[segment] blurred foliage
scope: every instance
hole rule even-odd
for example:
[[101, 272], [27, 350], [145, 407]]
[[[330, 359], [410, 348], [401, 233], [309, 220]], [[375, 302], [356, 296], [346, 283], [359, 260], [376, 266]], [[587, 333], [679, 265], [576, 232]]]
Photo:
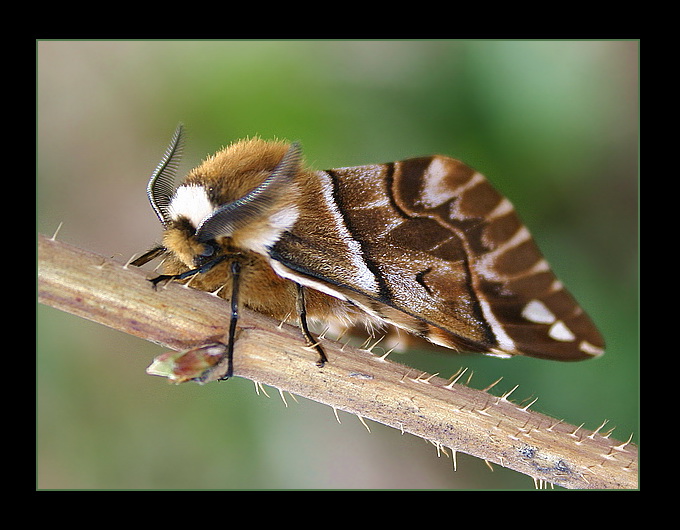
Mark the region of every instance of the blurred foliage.
[[[503, 375], [498, 394], [520, 384], [512, 399], [539, 398], [533, 409], [593, 430], [606, 419], [616, 439], [639, 438], [638, 160], [638, 42], [619, 41], [38, 41], [38, 112], [37, 187], [38, 231], [51, 235], [62, 221], [60, 240], [125, 260], [157, 241], [161, 230], [145, 198], [145, 184], [178, 121], [187, 125], [186, 168], [237, 138], [256, 135], [301, 140], [308, 162], [319, 169], [385, 161], [437, 153], [454, 156], [477, 168], [513, 201], [557, 273], [600, 326], [608, 342], [607, 355], [595, 361], [567, 364], [520, 358], [508, 360], [443, 353], [394, 355], [400, 363], [448, 376], [464, 365], [475, 371], [471, 385], [481, 389]], [[129, 489], [445, 488], [456, 489], [533, 489], [530, 478], [496, 467], [492, 474], [483, 462], [459, 454], [457, 472], [426, 442], [369, 421], [370, 435], [354, 416], [339, 413], [340, 425], [329, 408], [301, 399], [284, 404], [274, 388], [259, 396], [251, 382], [237, 378], [225, 384], [172, 386], [143, 372], [160, 348], [49, 308], [37, 308], [38, 488]]]

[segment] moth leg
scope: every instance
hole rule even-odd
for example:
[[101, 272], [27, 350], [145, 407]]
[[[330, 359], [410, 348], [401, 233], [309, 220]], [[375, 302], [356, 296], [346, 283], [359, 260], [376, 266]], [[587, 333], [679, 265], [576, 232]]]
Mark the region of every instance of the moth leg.
[[314, 347], [319, 355], [319, 358], [316, 363], [318, 367], [323, 367], [328, 360], [323, 349], [317, 340], [314, 339], [308, 328], [304, 288], [301, 284], [297, 284], [297, 309], [301, 328], [304, 336], [309, 346]]
[[227, 346], [227, 350], [225, 354], [227, 361], [227, 372], [218, 380], [227, 380], [233, 376], [233, 354], [236, 329], [239, 315], [238, 310], [238, 301], [240, 280], [241, 264], [237, 259], [231, 262], [232, 284], [231, 309], [229, 332]]
[[169, 275], [160, 275], [149, 280], [153, 285], [155, 290], [159, 282], [173, 280], [180, 280], [199, 274], [206, 272], [222, 261], [227, 258], [227, 255], [221, 255], [197, 268], [186, 271], [182, 273]]
[[130, 263], [130, 265], [140, 267], [145, 264], [154, 259], [163, 255], [167, 251], [166, 247], [158, 246], [151, 249], [145, 253], [140, 256]]
[[199, 269], [193, 269], [180, 274], [166, 275], [160, 275], [154, 278], [147, 280], [152, 283], [154, 289], [156, 289], [159, 283], [166, 281], [183, 279], [189, 277], [193, 276], [199, 273]]

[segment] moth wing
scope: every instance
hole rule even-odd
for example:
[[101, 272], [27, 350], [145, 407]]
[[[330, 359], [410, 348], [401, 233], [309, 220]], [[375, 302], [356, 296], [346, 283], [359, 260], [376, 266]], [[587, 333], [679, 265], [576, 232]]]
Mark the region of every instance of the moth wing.
[[592, 322], [557, 279], [509, 201], [493, 188], [486, 178], [462, 162], [443, 156], [432, 156], [391, 163], [315, 172], [319, 188], [303, 206], [299, 221], [273, 246], [271, 257], [302, 278], [312, 279], [319, 287], [338, 292], [367, 311], [444, 347], [503, 355], [522, 355], [561, 360], [577, 360], [599, 355], [605, 344]]

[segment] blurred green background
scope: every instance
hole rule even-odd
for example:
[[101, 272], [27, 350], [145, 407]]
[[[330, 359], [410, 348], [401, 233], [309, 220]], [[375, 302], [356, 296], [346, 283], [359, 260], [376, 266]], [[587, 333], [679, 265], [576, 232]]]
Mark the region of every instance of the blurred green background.
[[[448, 377], [462, 366], [474, 371], [471, 387], [483, 388], [502, 376], [497, 395], [517, 385], [513, 400], [538, 397], [533, 409], [593, 430], [606, 419], [615, 439], [639, 441], [638, 183], [639, 83], [638, 41], [41, 41], [37, 43], [38, 103], [37, 187], [38, 231], [50, 235], [63, 223], [58, 239], [124, 261], [159, 240], [160, 226], [147, 201], [144, 188], [178, 121], [184, 121], [189, 133], [184, 160], [186, 169], [236, 138], [255, 135], [301, 141], [309, 164], [319, 169], [386, 161], [438, 153], [461, 159], [482, 172], [512, 200], [557, 273], [599, 325], [608, 343], [606, 355], [598, 360], [567, 364], [524, 358], [502, 360], [480, 356], [412, 353], [392, 357], [399, 362]], [[162, 348], [47, 307], [37, 306], [37, 488], [96, 489], [266, 489], [367, 488], [534, 489], [531, 478], [458, 454], [458, 471], [427, 442], [369, 421], [370, 434], [356, 417], [340, 412], [338, 424], [331, 408], [300, 398], [285, 405], [274, 388], [258, 396], [251, 381], [237, 378], [222, 384], [173, 386], [143, 371]]]

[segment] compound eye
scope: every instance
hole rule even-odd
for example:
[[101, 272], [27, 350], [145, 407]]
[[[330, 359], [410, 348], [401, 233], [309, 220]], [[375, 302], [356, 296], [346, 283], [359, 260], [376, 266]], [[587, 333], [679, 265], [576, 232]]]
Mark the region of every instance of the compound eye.
[[202, 247], [198, 254], [194, 257], [194, 262], [197, 267], [200, 267], [204, 265], [214, 257], [217, 252], [217, 247], [215, 243], [212, 242], [202, 243]]
[[212, 244], [208, 243], [204, 244], [203, 243], [203, 248], [199, 255], [201, 258], [205, 258], [210, 257], [215, 253], [215, 248]]

